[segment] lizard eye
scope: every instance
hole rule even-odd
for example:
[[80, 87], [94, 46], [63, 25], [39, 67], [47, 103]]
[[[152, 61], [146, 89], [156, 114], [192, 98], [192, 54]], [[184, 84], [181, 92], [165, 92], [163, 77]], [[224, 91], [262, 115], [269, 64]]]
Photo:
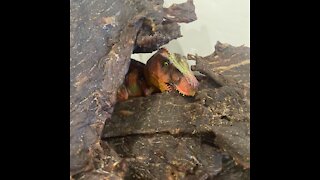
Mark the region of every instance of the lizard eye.
[[169, 64], [166, 60], [164, 63], [164, 66], [168, 66]]

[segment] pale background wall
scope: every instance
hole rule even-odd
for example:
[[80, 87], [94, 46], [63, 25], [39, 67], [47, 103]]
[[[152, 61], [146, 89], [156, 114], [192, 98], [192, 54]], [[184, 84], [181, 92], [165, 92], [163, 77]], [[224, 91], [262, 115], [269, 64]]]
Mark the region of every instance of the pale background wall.
[[[204, 56], [211, 54], [217, 41], [224, 43], [228, 43], [235, 46], [245, 45], [250, 47], [250, 0], [194, 0], [195, 10], [198, 18], [196, 21], [186, 24], [181, 22], [181, 33], [183, 37], [173, 40], [168, 44], [164, 46], [171, 52], [180, 53], [178, 54], [186, 55], [189, 53]], [[145, 62], [150, 58], [153, 53], [148, 53], [146, 54], [133, 54], [132, 58], [140, 61]], [[186, 0], [164, 0], [165, 7], [169, 7], [173, 3], [179, 3], [186, 2]]]

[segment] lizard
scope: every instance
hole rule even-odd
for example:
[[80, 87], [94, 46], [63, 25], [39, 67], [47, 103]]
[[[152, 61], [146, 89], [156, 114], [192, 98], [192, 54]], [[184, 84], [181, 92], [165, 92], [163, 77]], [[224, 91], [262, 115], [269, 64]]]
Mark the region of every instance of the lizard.
[[185, 57], [180, 55], [176, 53], [171, 53], [165, 48], [161, 48], [146, 62], [148, 63], [144, 64], [131, 58], [130, 66], [128, 72], [122, 85], [118, 90], [117, 95], [119, 101], [123, 101], [133, 97], [148, 96], [155, 93], [177, 90], [181, 94], [184, 96], [194, 96], [197, 90], [199, 82], [198, 81], [190, 69], [187, 61]]

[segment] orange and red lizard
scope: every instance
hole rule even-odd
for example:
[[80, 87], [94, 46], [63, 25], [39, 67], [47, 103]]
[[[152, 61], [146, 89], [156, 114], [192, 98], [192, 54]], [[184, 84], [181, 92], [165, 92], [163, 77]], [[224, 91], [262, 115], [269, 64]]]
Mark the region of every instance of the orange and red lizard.
[[178, 54], [172, 54], [168, 52], [165, 48], [162, 48], [148, 60], [146, 64], [133, 60], [131, 60], [130, 66], [128, 72], [122, 85], [119, 89], [117, 93], [118, 100], [122, 101], [126, 100], [131, 97], [147, 96], [153, 93], [160, 92], [176, 90], [183, 95], [190, 96], [194, 96], [198, 87], [198, 81], [190, 69], [186, 59]]

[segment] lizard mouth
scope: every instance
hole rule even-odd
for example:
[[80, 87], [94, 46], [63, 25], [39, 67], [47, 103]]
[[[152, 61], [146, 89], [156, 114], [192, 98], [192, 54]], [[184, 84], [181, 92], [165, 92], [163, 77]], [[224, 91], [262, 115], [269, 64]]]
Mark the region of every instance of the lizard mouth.
[[179, 83], [174, 85], [174, 88], [181, 94], [185, 96], [194, 96], [196, 92], [197, 88], [197, 85], [190, 84], [187, 78], [186, 79], [185, 77], [181, 79]]
[[197, 90], [198, 86], [198, 82], [194, 77], [194, 79], [187, 77], [183, 77], [177, 82], [164, 82], [165, 86], [164, 87], [165, 91], [171, 92], [172, 90], [176, 90], [181, 94], [184, 96], [194, 96]]
[[165, 86], [165, 88], [166, 86], [165, 91], [170, 92], [174, 90], [175, 90], [180, 94], [184, 96], [193, 96], [194, 94], [195, 93], [190, 90], [187, 89], [189, 88], [182, 88], [173, 84], [174, 83], [164, 83], [166, 84]]
[[170, 92], [174, 89], [175, 89], [173, 84], [171, 83], [165, 83], [166, 88], [164, 89], [169, 92]]
[[194, 89], [179, 87], [180, 86], [176, 86], [176, 88], [175, 88], [178, 92], [184, 96], [194, 96], [195, 94], [195, 90]]

